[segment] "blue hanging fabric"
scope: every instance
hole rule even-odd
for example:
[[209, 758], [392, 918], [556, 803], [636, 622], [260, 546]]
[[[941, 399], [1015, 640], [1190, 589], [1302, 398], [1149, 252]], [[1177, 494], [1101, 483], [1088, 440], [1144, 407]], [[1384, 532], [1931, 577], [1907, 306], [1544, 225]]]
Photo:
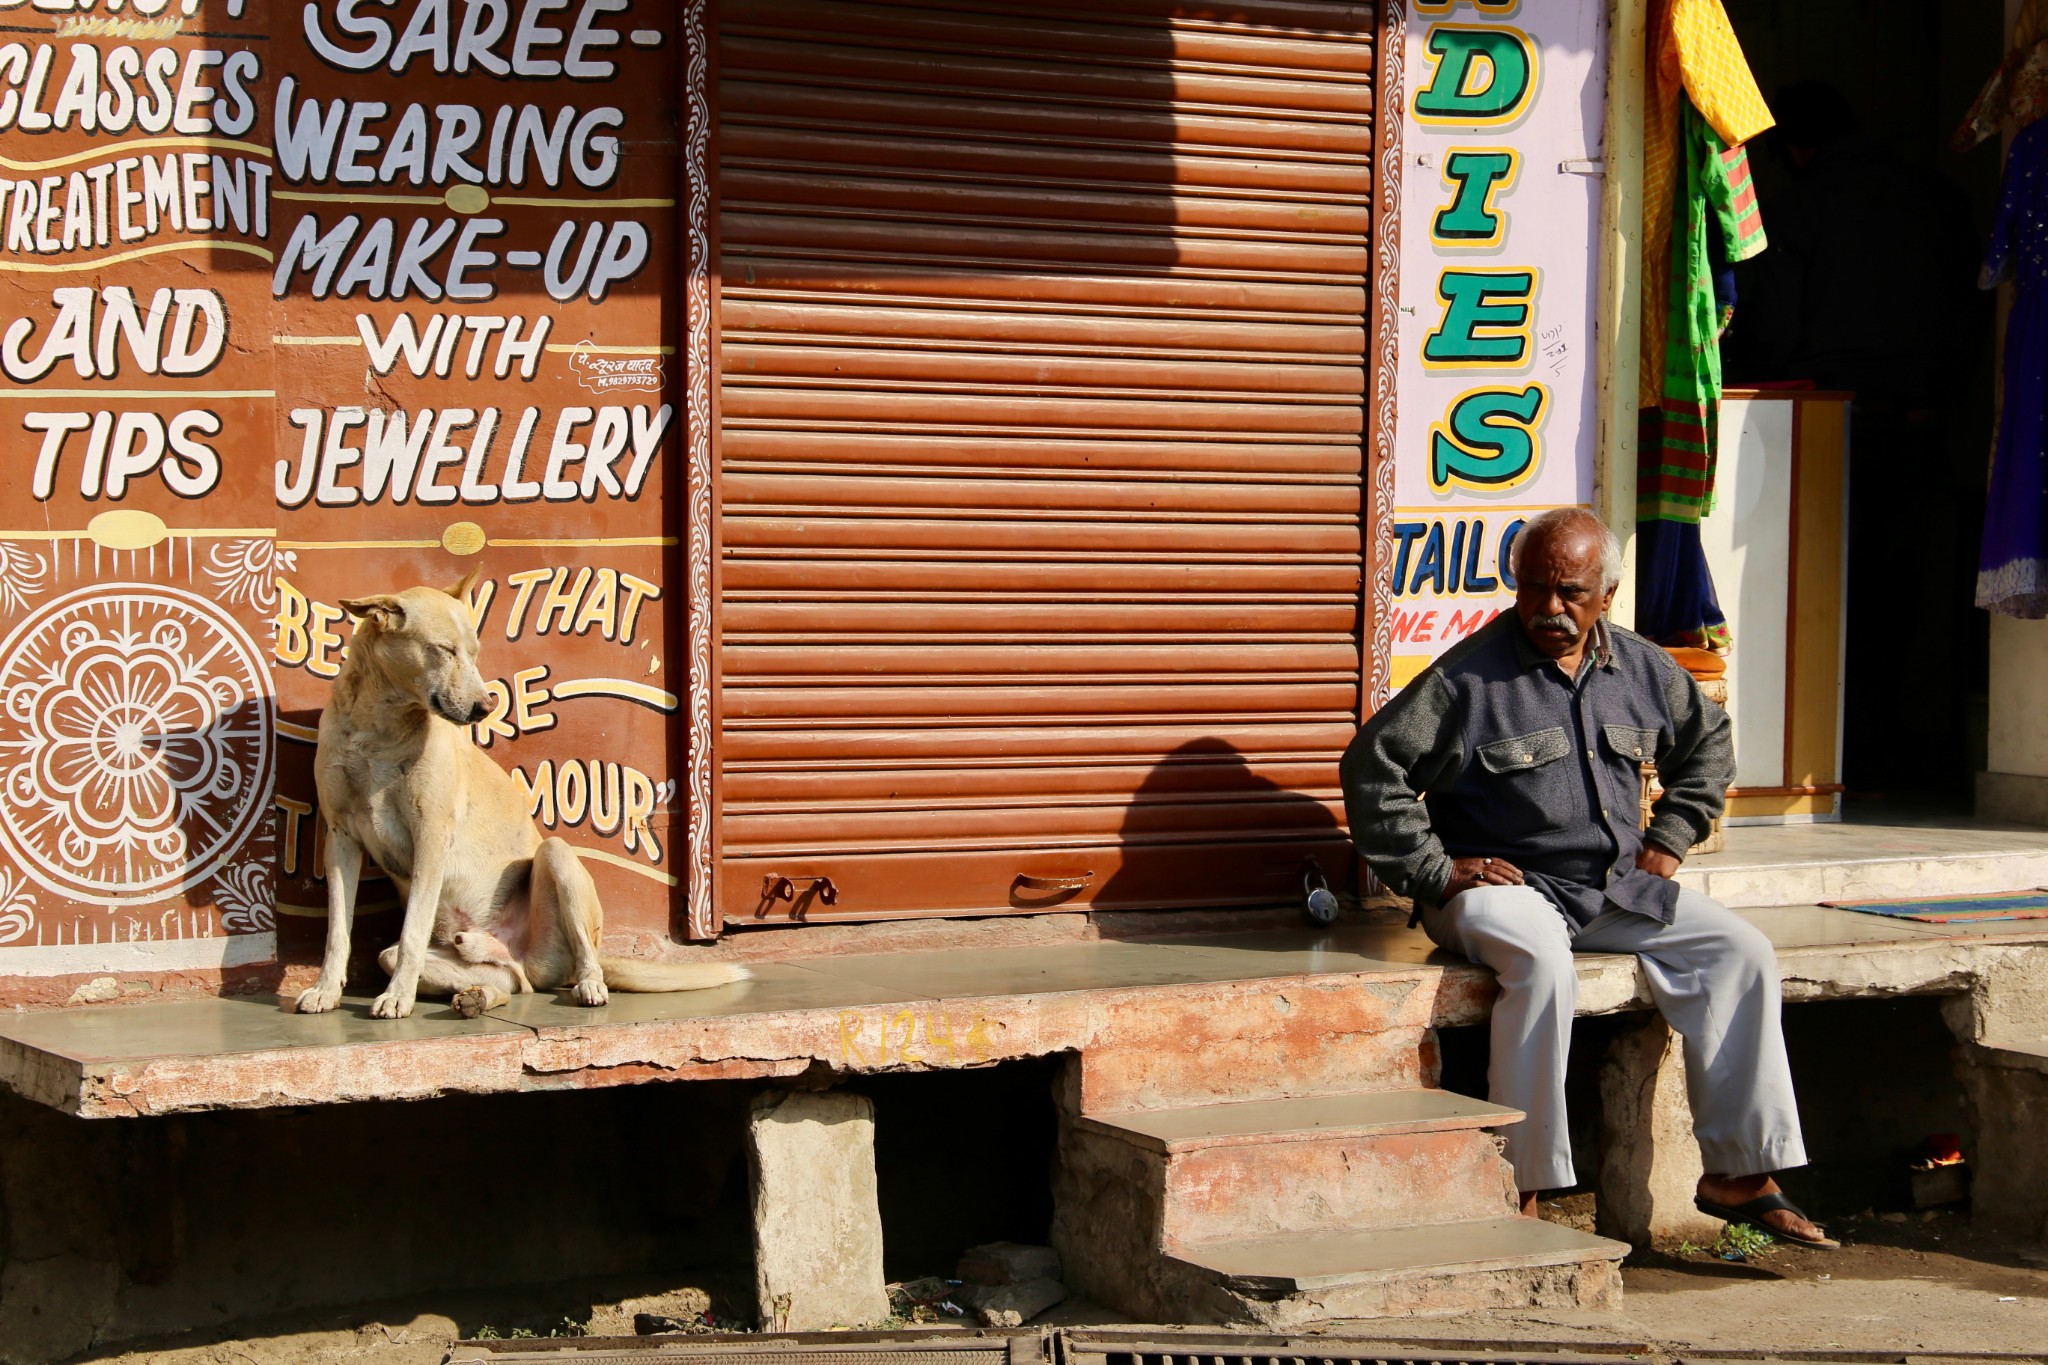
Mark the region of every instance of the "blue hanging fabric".
[[1724, 652], [1731, 642], [1726, 617], [1720, 608], [1702, 547], [1700, 523], [1650, 520], [1639, 522], [1637, 530], [1637, 575], [1636, 632], [1661, 645], [1700, 648]]
[[1991, 242], [1984, 262], [1982, 282], [1988, 289], [2010, 275], [2016, 287], [2005, 338], [2002, 406], [1994, 447], [1976, 596], [1977, 606], [2009, 616], [2031, 619], [2048, 618], [2048, 118], [2024, 127], [2011, 146]]

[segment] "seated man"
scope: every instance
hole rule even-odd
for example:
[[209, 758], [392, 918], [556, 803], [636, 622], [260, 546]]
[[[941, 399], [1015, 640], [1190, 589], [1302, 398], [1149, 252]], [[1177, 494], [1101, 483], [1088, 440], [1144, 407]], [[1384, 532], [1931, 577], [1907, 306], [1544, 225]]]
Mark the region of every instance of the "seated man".
[[[1835, 1245], [1782, 1195], [1769, 1173], [1806, 1162], [1780, 1023], [1780, 986], [1773, 948], [1760, 931], [1719, 904], [1670, 880], [1721, 808], [1734, 769], [1728, 721], [1665, 651], [1603, 619], [1620, 578], [1621, 547], [1595, 515], [1563, 508], [1531, 519], [1511, 547], [1516, 606], [1446, 653], [1363, 726], [1342, 760], [1341, 777], [1353, 841], [1385, 884], [1412, 898], [1430, 939], [1496, 971], [1501, 991], [1491, 1019], [1490, 1099], [1527, 1113], [1505, 1136], [1525, 1214], [1533, 1214], [1538, 1192], [1574, 1184], [1564, 1103], [1565, 1068], [1576, 997], [1573, 951], [1630, 952], [1641, 958], [1659, 1009], [1682, 1038], [1694, 1127], [1705, 1160], [1696, 1200], [1702, 1211], [1806, 1244]], [[1640, 763], [1654, 757], [1664, 789], [1648, 830], [1639, 829]]]

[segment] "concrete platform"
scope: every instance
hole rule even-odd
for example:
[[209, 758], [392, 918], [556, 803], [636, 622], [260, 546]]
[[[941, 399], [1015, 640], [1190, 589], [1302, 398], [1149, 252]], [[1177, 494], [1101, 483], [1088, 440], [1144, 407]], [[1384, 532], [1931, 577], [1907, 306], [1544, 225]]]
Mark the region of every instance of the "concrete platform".
[[1987, 823], [1960, 817], [1916, 819], [1857, 819], [1836, 823], [1728, 827], [1724, 851], [1688, 859], [1677, 880], [1734, 908], [1810, 904], [1821, 901], [1973, 893], [2048, 886], [2048, 827]]
[[[1333, 1071], [1356, 1076], [1371, 1036], [1483, 1020], [1493, 991], [1490, 973], [1438, 951], [1419, 932], [1386, 923], [1147, 942], [1099, 942], [975, 953], [913, 953], [762, 965], [754, 982], [686, 995], [615, 996], [610, 1006], [586, 1010], [548, 996], [524, 996], [490, 1017], [462, 1021], [442, 1002], [424, 1002], [409, 1021], [370, 1020], [368, 995], [352, 997], [332, 1016], [297, 1016], [277, 997], [247, 997], [22, 1013], [0, 1020], [0, 1083], [61, 1111], [92, 1117], [628, 1084], [660, 1079], [790, 1077], [811, 1068], [863, 1072], [980, 1065], [1013, 1058], [1106, 1049], [1103, 1065], [1162, 1045], [1216, 1076], [1211, 1099], [1279, 1097], [1242, 1094], [1259, 1076], [1236, 1068], [1271, 1043], [1275, 1032], [1323, 1032]], [[1788, 1001], [1965, 992], [1976, 977], [2048, 948], [2048, 921], [1958, 927], [1909, 924], [1809, 906], [1744, 911], [1778, 943]], [[1649, 1008], [1648, 991], [1633, 957], [1589, 954], [1579, 961], [1581, 1014]], [[1135, 1108], [1192, 1098], [1148, 1093], [1143, 1075], [1103, 1073], [1089, 1109]], [[1275, 1018], [1282, 999], [1300, 1016]]]
[[[1413, 1047], [1427, 1029], [1483, 1020], [1492, 996], [1492, 977], [1383, 913], [1336, 926], [955, 950], [894, 951], [758, 963], [753, 982], [698, 993], [615, 997], [606, 1008], [582, 1009], [552, 996], [524, 996], [486, 1019], [463, 1021], [444, 1003], [424, 1001], [409, 1021], [371, 1021], [366, 993], [327, 1016], [296, 1016], [275, 996], [70, 1008], [0, 1017], [0, 1084], [61, 1111], [91, 1117], [572, 1088], [698, 1078], [758, 1078], [972, 1066], [1070, 1052], [1084, 1057], [1084, 1108], [1093, 1113], [1349, 1091], [1363, 1074], [1387, 1088], [1424, 1086]], [[1816, 907], [1813, 894], [1756, 905], [1788, 888], [1844, 896], [2015, 889], [2048, 883], [2048, 828], [1845, 824], [1732, 829], [1727, 852], [1695, 859], [1680, 876], [1734, 902], [1777, 943], [1788, 1002], [1908, 994], [1964, 994], [1987, 976], [2048, 971], [2048, 920], [1934, 926]], [[1580, 960], [1580, 1014], [1648, 1009], [1649, 992], [1633, 957], [1589, 954]], [[1307, 1070], [1275, 1071], [1277, 1055], [1300, 1057]]]

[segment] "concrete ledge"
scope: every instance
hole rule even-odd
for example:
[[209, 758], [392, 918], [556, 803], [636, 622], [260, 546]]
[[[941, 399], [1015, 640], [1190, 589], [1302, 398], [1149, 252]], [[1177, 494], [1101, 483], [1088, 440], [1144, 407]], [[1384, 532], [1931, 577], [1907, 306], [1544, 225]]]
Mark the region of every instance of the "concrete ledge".
[[[2015, 840], [2020, 846], [1990, 849], [1967, 855], [1936, 855], [1902, 851], [1892, 856], [1856, 858], [1839, 862], [1793, 861], [1781, 864], [1724, 862], [1731, 854], [1708, 855], [1686, 865], [1676, 879], [1732, 908], [1756, 908], [1815, 904], [1819, 902], [1993, 892], [2048, 884], [2048, 848], [2028, 846]], [[1800, 830], [1837, 830], [1844, 826], [1812, 825]]]
[[882, 991], [856, 983], [822, 983], [801, 967], [764, 968], [751, 987], [673, 996], [618, 997], [594, 1011], [528, 997], [495, 1015], [468, 1022], [437, 1002], [397, 1024], [371, 1020], [366, 997], [350, 997], [332, 1016], [298, 1017], [276, 997], [249, 997], [22, 1014], [0, 1021], [0, 1084], [62, 1112], [97, 1118], [357, 1101], [596, 1087], [664, 1080], [778, 1078], [816, 1070], [839, 1074], [974, 1067], [1025, 1057], [1083, 1053], [1083, 1087], [1090, 1104], [1113, 1109], [1355, 1088], [1361, 1074], [1398, 1086], [1418, 1085], [1440, 969], [1373, 963], [1375, 969], [1251, 978], [1182, 949], [1205, 980], [1138, 984], [945, 995]]
[[2007, 824], [1953, 820], [1924, 823], [1817, 823], [1788, 826], [1741, 826], [1728, 829], [1724, 851], [1687, 858], [1676, 880], [1733, 908], [1803, 906], [1825, 901], [1970, 893], [2017, 889], [2048, 884], [2048, 825], [2048, 810], [2039, 819]]
[[2048, 776], [1994, 772], [1981, 772], [1976, 775], [1975, 808], [1979, 818], [2031, 825], [2048, 826]]
[[[1304, 930], [1147, 943], [1099, 943], [965, 955], [932, 953], [765, 966], [750, 985], [671, 996], [621, 996], [593, 1011], [530, 996], [475, 1022], [429, 1002], [409, 1021], [371, 1021], [363, 998], [326, 1017], [290, 1015], [275, 996], [27, 1012], [0, 1020], [0, 1084], [64, 1113], [99, 1117], [607, 1086], [665, 1080], [761, 1078], [974, 1067], [1025, 1057], [1078, 1054], [1083, 1107], [1096, 1112], [1424, 1085], [1429, 1029], [1484, 1020], [1495, 989], [1489, 972], [1434, 951], [1422, 935], [1391, 926], [1356, 926], [1319, 934]], [[2031, 921], [2017, 937], [1936, 937], [1933, 926], [1899, 927], [1842, 912], [1753, 912], [1778, 942], [1788, 1001], [1967, 993], [1982, 980], [2048, 977], [2048, 924]], [[1580, 959], [1580, 1014], [1650, 1009], [1650, 996], [1634, 958], [1590, 955]], [[1806, 942], [1861, 933], [1888, 936], [1853, 942]]]

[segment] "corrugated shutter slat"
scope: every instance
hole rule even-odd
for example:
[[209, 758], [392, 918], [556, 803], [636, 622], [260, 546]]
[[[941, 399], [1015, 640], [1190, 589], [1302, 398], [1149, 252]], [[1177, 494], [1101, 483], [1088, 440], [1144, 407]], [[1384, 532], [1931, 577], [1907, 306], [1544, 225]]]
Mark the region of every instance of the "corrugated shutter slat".
[[[1334, 766], [1359, 714], [1364, 377], [1374, 51], [1369, 7], [1259, 0], [1212, 12], [1154, 0], [1059, 3], [724, 0], [720, 51], [722, 900], [729, 921], [788, 915], [792, 903], [763, 896], [764, 876], [831, 877], [837, 900], [805, 899], [808, 918], [1271, 903], [1298, 895], [1303, 858], [1348, 870]], [[1065, 891], [1020, 877], [1083, 882]]]

